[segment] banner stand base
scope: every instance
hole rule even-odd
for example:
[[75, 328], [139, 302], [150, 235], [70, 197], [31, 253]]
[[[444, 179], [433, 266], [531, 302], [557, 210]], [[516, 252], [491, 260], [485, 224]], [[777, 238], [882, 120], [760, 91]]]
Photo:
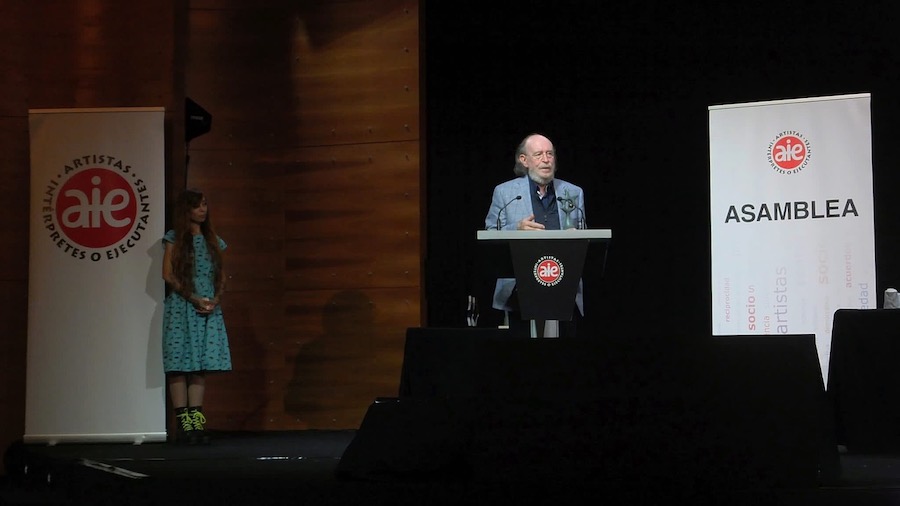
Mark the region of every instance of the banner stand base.
[[130, 443], [134, 445], [140, 445], [144, 443], [158, 443], [167, 441], [167, 432], [155, 432], [153, 433], [128, 433], [106, 434], [59, 434], [25, 435], [22, 440], [26, 444], [44, 444], [48, 446], [54, 446], [58, 444], [77, 443]]

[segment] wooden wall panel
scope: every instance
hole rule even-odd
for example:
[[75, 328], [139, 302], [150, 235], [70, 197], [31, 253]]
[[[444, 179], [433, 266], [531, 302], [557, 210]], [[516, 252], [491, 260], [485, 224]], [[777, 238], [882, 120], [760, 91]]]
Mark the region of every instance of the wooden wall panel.
[[286, 303], [285, 343], [287, 368], [285, 372], [284, 407], [286, 413], [305, 421], [312, 427], [335, 428], [357, 427], [369, 404], [378, 396], [397, 396], [406, 328], [418, 318], [418, 287], [404, 288], [384, 288], [317, 291], [292, 291], [288, 293]]
[[[0, 54], [0, 85], [0, 116], [5, 118], [14, 117], [22, 119], [27, 112], [26, 99], [27, 95], [26, 64], [28, 57], [28, 45], [27, 24], [22, 21], [29, 12], [26, 0], [3, 0], [2, 9], [3, 14], [0, 18], [0, 43], [4, 49]], [[1, 145], [0, 157], [7, 158], [18, 152], [13, 146]], [[21, 145], [18, 150], [25, 148], [27, 153], [27, 146]]]
[[190, 41], [186, 70], [187, 94], [212, 114], [213, 126], [211, 132], [191, 141], [191, 149], [257, 150], [296, 145], [298, 141], [295, 132], [292, 102], [294, 98], [290, 80], [292, 21], [291, 11], [286, 7], [279, 9], [260, 8], [248, 1], [239, 9], [208, 8], [194, 8], [192, 1], [189, 16]]
[[387, 143], [332, 146], [304, 149], [299, 155], [300, 162], [286, 169], [284, 188], [285, 195], [286, 289], [293, 290], [371, 286], [415, 286], [420, 284], [421, 237], [418, 225], [419, 191], [418, 168], [418, 142], [391, 142]]
[[189, 43], [185, 71], [185, 93], [212, 114], [212, 130], [189, 143], [188, 183], [208, 192], [219, 232], [229, 243], [228, 262], [229, 290], [223, 304], [232, 347], [235, 371], [209, 378], [205, 407], [214, 428], [250, 430], [358, 427], [370, 402], [377, 396], [397, 395], [406, 327], [421, 325], [421, 221], [417, 2], [393, 0], [245, 1], [192, 0], [188, 9]]
[[[27, 109], [26, 100], [28, 85], [26, 78], [28, 46], [27, 24], [22, 21], [29, 11], [25, 0], [9, 0], [3, 2], [0, 24], [0, 89], [0, 200], [3, 204], [0, 213], [0, 326], [3, 330], [0, 334], [0, 454], [12, 443], [22, 437], [24, 430], [25, 378], [27, 318], [28, 212], [29, 191]], [[4, 462], [0, 462], [0, 475], [5, 474]]]
[[[191, 143], [199, 149], [225, 146], [250, 149], [408, 140], [419, 139], [418, 40], [418, 18], [415, 0], [333, 1], [289, 2], [272, 7], [272, 1], [259, 6], [252, 2], [229, 2], [230, 8], [217, 8], [205, 2], [191, 2], [190, 58], [187, 64], [188, 94], [213, 114], [215, 126], [211, 132]], [[209, 8], [194, 8], [195, 3]]]
[[161, 106], [170, 107], [173, 103], [174, 26], [175, 0], [158, 0], [143, 2], [117, 2], [109, 0], [84, 0], [80, 1], [33, 2], [30, 13], [29, 64], [29, 82], [41, 85], [29, 87], [29, 108]]
[[23, 110], [18, 116], [0, 116], [0, 202], [3, 202], [3, 211], [0, 215], [0, 259], [0, 279], [25, 281], [28, 268], [28, 242], [29, 234], [28, 227], [29, 182], [28, 122]]

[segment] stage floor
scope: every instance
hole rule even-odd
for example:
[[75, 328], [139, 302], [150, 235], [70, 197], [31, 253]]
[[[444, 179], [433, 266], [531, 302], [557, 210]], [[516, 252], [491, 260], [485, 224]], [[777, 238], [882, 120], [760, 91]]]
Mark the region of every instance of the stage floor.
[[210, 446], [177, 446], [169, 444], [68, 444], [55, 446], [14, 444], [6, 452], [7, 475], [0, 491], [0, 504], [117, 504], [328, 504], [511, 504], [515, 502], [551, 501], [555, 504], [680, 504], [686, 500], [706, 504], [791, 504], [856, 505], [900, 503], [900, 455], [841, 455], [840, 478], [830, 484], [814, 487], [767, 489], [734, 487], [697, 489], [690, 483], [674, 484], [649, 475], [645, 481], [617, 484], [614, 477], [599, 477], [595, 480], [548, 479], [552, 474], [534, 479], [499, 479], [495, 476], [393, 478], [381, 480], [340, 480], [335, 473], [343, 453], [356, 435], [356, 430], [235, 433], [216, 433]]

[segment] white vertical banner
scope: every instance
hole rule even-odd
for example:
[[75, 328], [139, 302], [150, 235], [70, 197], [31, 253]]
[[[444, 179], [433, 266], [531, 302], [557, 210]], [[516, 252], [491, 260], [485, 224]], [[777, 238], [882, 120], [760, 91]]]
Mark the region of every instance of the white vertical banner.
[[27, 352], [25, 442], [123, 442], [166, 441], [165, 383], [161, 360], [163, 290], [162, 269], [165, 194], [164, 175], [164, 108], [29, 110], [31, 173], [28, 333]]
[[836, 96], [716, 106], [709, 106], [712, 315], [713, 335], [815, 334], [823, 381], [827, 381], [833, 314], [839, 308], [876, 308], [870, 94]]

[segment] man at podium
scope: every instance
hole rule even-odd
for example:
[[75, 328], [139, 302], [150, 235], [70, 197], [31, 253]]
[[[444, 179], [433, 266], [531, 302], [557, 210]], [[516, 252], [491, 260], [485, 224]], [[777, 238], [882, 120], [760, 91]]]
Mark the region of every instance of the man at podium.
[[[582, 188], [555, 177], [556, 169], [556, 154], [552, 142], [545, 136], [535, 133], [524, 138], [516, 150], [514, 172], [518, 177], [494, 187], [491, 205], [485, 219], [485, 230], [520, 230], [524, 232], [538, 230], [559, 230], [565, 228], [585, 228], [584, 197]], [[492, 307], [506, 312], [510, 330], [513, 334], [528, 336], [537, 333], [537, 337], [575, 337], [575, 319], [584, 314], [582, 289], [580, 280], [575, 302], [577, 308], [571, 322], [535, 322], [538, 328], [532, 329], [533, 322], [522, 319], [519, 309], [515, 278], [502, 278], [497, 280], [493, 296]]]

